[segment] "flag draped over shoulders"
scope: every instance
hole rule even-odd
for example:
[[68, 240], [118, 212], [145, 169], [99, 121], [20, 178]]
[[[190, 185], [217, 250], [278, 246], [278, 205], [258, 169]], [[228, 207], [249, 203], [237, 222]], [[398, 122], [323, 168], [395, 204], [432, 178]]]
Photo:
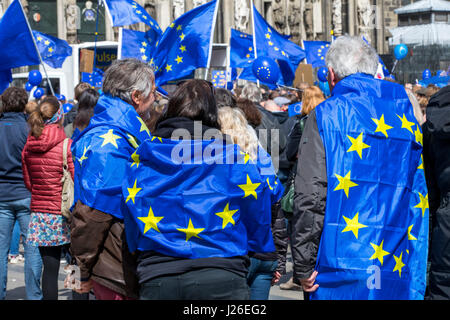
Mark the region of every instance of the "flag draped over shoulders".
[[271, 230], [271, 204], [280, 198], [283, 191], [281, 184], [270, 169], [264, 172], [263, 166], [250, 160], [249, 156], [239, 150], [238, 146], [219, 140], [184, 140], [178, 141], [154, 137], [142, 144], [128, 163], [123, 193], [127, 207], [125, 221], [128, 245], [132, 251], [136, 249], [143, 251], [152, 250], [168, 256], [187, 258], [228, 257], [248, 254], [249, 250], [259, 252], [271, 252], [275, 250]]
[[425, 291], [428, 237], [428, 197], [422, 162], [422, 136], [421, 129], [414, 116], [412, 107], [403, 87], [393, 83], [376, 79], [369, 75], [357, 74], [343, 79], [334, 88], [332, 97], [316, 107], [317, 123], [326, 153], [328, 188], [324, 225], [319, 247], [316, 267], [318, 290], [311, 295], [311, 299], [401, 299], [423, 299]]
[[121, 188], [122, 182], [125, 178], [126, 167], [128, 161], [140, 143], [152, 136], [144, 122], [132, 106], [120, 99], [103, 94], [99, 99], [88, 127], [76, 136], [72, 144], [72, 152], [74, 156], [75, 172], [74, 182], [75, 186], [75, 204], [78, 200], [90, 207], [112, 215], [123, 220], [123, 205]]

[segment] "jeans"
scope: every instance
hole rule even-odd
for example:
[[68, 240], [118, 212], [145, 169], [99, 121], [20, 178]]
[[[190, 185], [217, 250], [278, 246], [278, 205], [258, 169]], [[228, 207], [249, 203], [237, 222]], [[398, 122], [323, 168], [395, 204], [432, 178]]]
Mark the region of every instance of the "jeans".
[[21, 237], [20, 226], [18, 220], [16, 220], [14, 225], [12, 237], [10, 247], [9, 254], [13, 256], [17, 256], [19, 253], [20, 235]]
[[[29, 209], [31, 198], [19, 200], [14, 201], [0, 202], [0, 300], [4, 300], [6, 295], [8, 259], [8, 252], [10, 249], [11, 240], [15, 221], [19, 221], [20, 230], [23, 235], [27, 234], [30, 217], [30, 209]], [[24, 267], [26, 294], [28, 300], [42, 300], [42, 294], [40, 286], [40, 282], [42, 270], [42, 262], [38, 247], [30, 246], [24, 241], [25, 260]]]
[[248, 273], [247, 278], [247, 283], [250, 288], [250, 300], [268, 300], [271, 286], [271, 282], [273, 278], [274, 273], [277, 267], [278, 263], [277, 261], [267, 261], [261, 260], [254, 258], [250, 258], [251, 262]]
[[140, 299], [143, 300], [248, 300], [249, 296], [249, 292], [245, 277], [241, 276], [229, 271], [217, 268], [203, 268], [179, 274], [159, 277], [142, 283], [140, 289]]

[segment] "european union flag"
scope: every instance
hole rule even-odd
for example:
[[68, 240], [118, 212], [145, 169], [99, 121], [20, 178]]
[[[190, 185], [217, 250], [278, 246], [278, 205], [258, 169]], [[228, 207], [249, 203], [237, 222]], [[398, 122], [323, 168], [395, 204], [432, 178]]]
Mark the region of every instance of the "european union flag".
[[122, 182], [126, 180], [125, 173], [128, 164], [128, 160], [142, 141], [151, 137], [149, 130], [134, 108], [120, 99], [102, 93], [94, 109], [94, 114], [88, 126], [82, 132], [74, 134], [72, 148], [75, 168], [74, 185], [75, 204], [78, 200], [90, 207], [117, 217], [123, 220]]
[[299, 103], [295, 103], [288, 106], [288, 111], [289, 117], [294, 117], [292, 116], [300, 115], [302, 111], [302, 102], [297, 102]]
[[182, 78], [192, 73], [195, 69], [207, 67], [209, 62], [212, 45], [212, 40], [214, 33], [215, 20], [217, 15], [217, 0], [213, 0], [184, 14], [176, 20], [167, 28], [162, 37], [153, 56], [156, 72], [156, 83], [158, 87], [170, 81]]
[[37, 46], [43, 61], [53, 68], [61, 68], [64, 62], [67, 57], [72, 55], [72, 49], [69, 44], [65, 41], [43, 33], [33, 30], [33, 35], [36, 41]]
[[230, 47], [230, 67], [235, 68], [244, 68], [250, 66], [255, 58], [255, 54], [253, 44], [253, 36], [239, 31], [231, 28]]
[[118, 44], [121, 46], [121, 58], [135, 58], [144, 62], [148, 63], [153, 64], [153, 60], [151, 58], [152, 55], [159, 37], [155, 38], [152, 38], [153, 33], [130, 30], [126, 29], [122, 29], [121, 43]]
[[104, 0], [110, 14], [112, 18], [112, 23], [114, 27], [126, 26], [141, 22], [147, 25], [158, 34], [161, 35], [162, 31], [157, 22], [149, 15], [145, 9], [136, 2], [132, 0]]
[[[422, 153], [422, 133], [413, 113], [413, 109], [404, 88], [400, 85], [377, 79], [365, 74], [354, 74], [340, 81], [333, 90], [333, 96], [316, 107], [317, 125], [325, 148], [328, 186], [324, 223], [316, 264], [318, 290], [311, 295], [311, 299], [364, 300], [369, 299], [398, 300], [423, 299], [426, 286], [429, 211], [427, 187], [425, 181]], [[359, 88], [363, 91], [355, 98], [354, 88]]]
[[330, 42], [322, 41], [303, 41], [304, 46], [306, 53], [306, 55], [307, 63], [312, 65], [313, 68], [319, 67], [326, 66], [325, 60], [326, 56], [327, 53], [330, 46]]
[[26, 18], [24, 14], [19, 0], [14, 0], [7, 9], [0, 21], [0, 70], [5, 70], [18, 67], [30, 65], [40, 65], [40, 60], [38, 54], [34, 45], [32, 36], [27, 24]]
[[227, 84], [227, 76], [225, 71], [221, 70], [213, 70], [212, 73], [212, 82], [214, 87], [219, 88], [226, 88]]
[[271, 206], [273, 201], [277, 201], [283, 192], [281, 184], [272, 171], [265, 172], [264, 167], [257, 162], [253, 162], [237, 145], [227, 144], [221, 140], [189, 140], [177, 141], [154, 137], [143, 142], [127, 165], [126, 180], [123, 186], [123, 196], [128, 209], [125, 216], [125, 228], [127, 235], [127, 242], [131, 251], [138, 250], [142, 251], [153, 250], [168, 256], [188, 258], [225, 257], [246, 255], [248, 251], [261, 252], [271, 252], [275, 250], [271, 230]]
[[81, 81], [84, 82], [88, 83], [93, 87], [100, 88], [102, 87], [103, 79], [103, 72], [99, 69], [95, 68], [92, 73], [88, 73], [84, 72], [81, 73]]

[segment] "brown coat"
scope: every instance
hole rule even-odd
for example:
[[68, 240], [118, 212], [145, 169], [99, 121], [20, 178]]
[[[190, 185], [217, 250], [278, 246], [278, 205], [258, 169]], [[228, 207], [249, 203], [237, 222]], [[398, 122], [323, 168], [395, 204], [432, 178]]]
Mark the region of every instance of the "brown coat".
[[131, 298], [138, 299], [138, 283], [135, 271], [136, 265], [135, 256], [130, 253], [126, 244], [124, 226], [122, 221], [110, 215], [89, 207], [78, 201], [75, 206], [72, 212], [71, 225], [71, 253], [75, 259], [80, 269], [82, 282], [90, 279], [118, 293]]

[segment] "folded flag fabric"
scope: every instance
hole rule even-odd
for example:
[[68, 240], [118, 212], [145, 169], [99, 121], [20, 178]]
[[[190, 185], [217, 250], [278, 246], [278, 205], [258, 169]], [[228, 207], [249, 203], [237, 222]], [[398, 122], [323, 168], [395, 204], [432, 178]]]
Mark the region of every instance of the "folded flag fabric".
[[155, 38], [154, 33], [150, 32], [143, 32], [125, 29], [122, 29], [121, 43], [118, 44], [121, 46], [121, 58], [135, 58], [144, 62], [148, 63], [153, 64], [152, 55], [159, 40], [159, 36]]

